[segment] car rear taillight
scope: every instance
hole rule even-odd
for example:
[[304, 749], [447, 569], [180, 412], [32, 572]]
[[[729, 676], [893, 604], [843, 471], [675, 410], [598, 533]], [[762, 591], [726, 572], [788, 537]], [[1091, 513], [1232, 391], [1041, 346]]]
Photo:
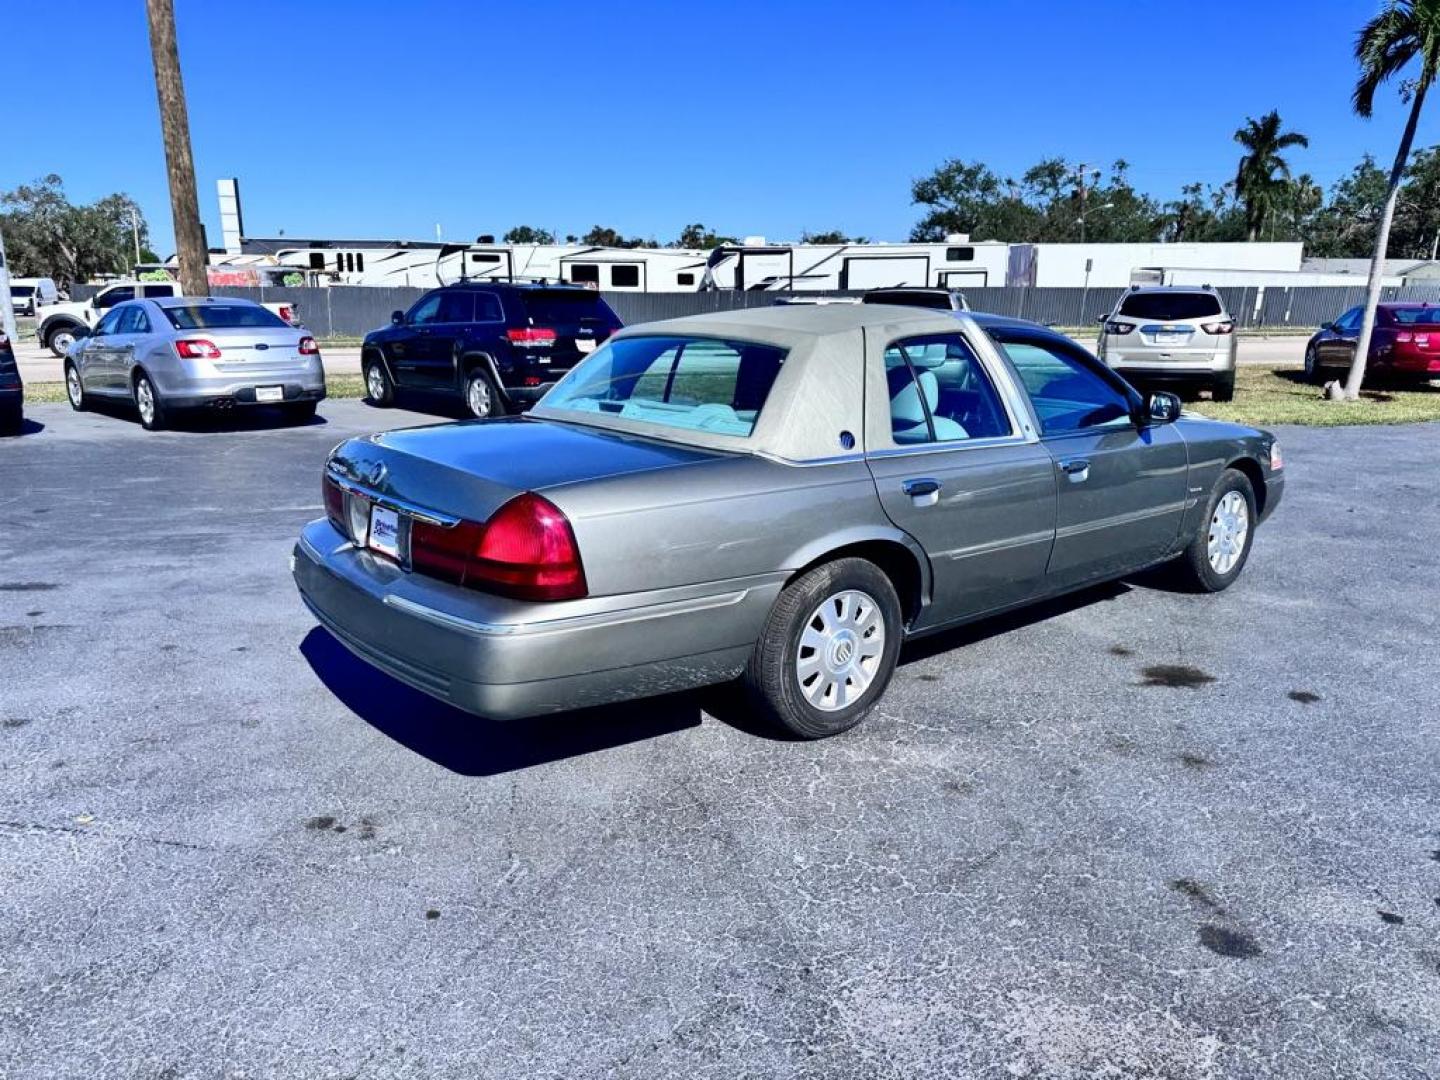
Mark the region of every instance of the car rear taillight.
[[512, 328], [507, 330], [507, 339], [513, 344], [522, 348], [543, 347], [552, 346], [555, 342], [557, 335], [555, 330], [550, 328], [527, 327], [523, 328]]
[[1133, 332], [1135, 328], [1135, 324], [1117, 321], [1106, 321], [1105, 327], [1105, 331], [1110, 334], [1124, 335]]
[[301, 338], [298, 347], [298, 352], [302, 355], [319, 355], [320, 351], [313, 337], [306, 336]]
[[588, 591], [573, 530], [564, 513], [542, 496], [526, 492], [505, 503], [485, 524], [463, 521], [448, 528], [417, 520], [412, 523], [410, 543], [411, 566], [417, 571], [472, 588], [525, 600], [550, 601], [583, 598]]
[[219, 359], [222, 351], [212, 342], [204, 339], [179, 339], [173, 344], [177, 353], [181, 358], [208, 359]]
[[334, 480], [326, 476], [322, 483], [324, 500], [327, 516], [334, 527], [343, 534], [348, 535], [346, 521], [344, 492]]
[[1201, 329], [1206, 333], [1212, 335], [1224, 335], [1231, 334], [1234, 329], [1234, 323], [1230, 319], [1216, 322], [1201, 324]]

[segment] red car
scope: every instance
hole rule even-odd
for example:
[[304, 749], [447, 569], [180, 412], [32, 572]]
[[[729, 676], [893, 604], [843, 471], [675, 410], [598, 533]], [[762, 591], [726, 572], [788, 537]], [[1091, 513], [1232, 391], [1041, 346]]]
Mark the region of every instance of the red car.
[[[1440, 305], [1428, 303], [1382, 303], [1378, 307], [1367, 363], [1367, 375], [1390, 377], [1413, 377], [1421, 380], [1440, 379]], [[1305, 353], [1305, 372], [1309, 381], [1318, 384], [1345, 377], [1354, 356], [1363, 316], [1363, 307], [1354, 307], [1333, 322], [1325, 324], [1308, 342]]]

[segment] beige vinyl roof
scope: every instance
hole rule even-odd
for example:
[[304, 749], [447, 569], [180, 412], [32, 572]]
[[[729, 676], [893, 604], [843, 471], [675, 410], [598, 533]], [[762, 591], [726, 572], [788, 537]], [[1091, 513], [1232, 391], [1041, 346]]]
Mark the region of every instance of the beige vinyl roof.
[[797, 335], [818, 336], [850, 332], [867, 326], [903, 325], [906, 333], [954, 332], [958, 326], [951, 315], [928, 309], [894, 305], [776, 305], [689, 316], [634, 325], [626, 328], [622, 333], [653, 334], [683, 334], [705, 336], [735, 336], [754, 341], [774, 341], [779, 344], [791, 344]]

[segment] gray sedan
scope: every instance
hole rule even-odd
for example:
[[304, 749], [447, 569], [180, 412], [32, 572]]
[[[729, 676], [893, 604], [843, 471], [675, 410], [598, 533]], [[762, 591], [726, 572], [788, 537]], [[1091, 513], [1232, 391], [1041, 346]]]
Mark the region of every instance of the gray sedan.
[[300, 593], [321, 622], [358, 655], [404, 682], [479, 715], [516, 718], [741, 679], [759, 713], [804, 737], [828, 736], [860, 722], [884, 692], [904, 641], [1162, 563], [1185, 588], [1218, 592], [1241, 574], [1259, 523], [1276, 508], [1284, 486], [1279, 448], [1267, 432], [1185, 416], [1173, 394], [1140, 395], [1071, 340], [1037, 325], [989, 316], [870, 306], [772, 307], [629, 327], [564, 377], [526, 417], [389, 432], [340, 444], [325, 465], [326, 516], [304, 528], [292, 561]]
[[64, 371], [69, 404], [79, 412], [97, 398], [131, 399], [145, 428], [159, 430], [176, 410], [202, 407], [225, 408], [272, 404], [282, 407], [296, 419], [313, 418], [318, 402], [325, 397], [325, 381], [318, 344], [304, 329], [292, 326], [261, 305], [243, 299], [170, 297], [129, 301], [112, 307], [93, 330], [78, 337], [65, 356]]

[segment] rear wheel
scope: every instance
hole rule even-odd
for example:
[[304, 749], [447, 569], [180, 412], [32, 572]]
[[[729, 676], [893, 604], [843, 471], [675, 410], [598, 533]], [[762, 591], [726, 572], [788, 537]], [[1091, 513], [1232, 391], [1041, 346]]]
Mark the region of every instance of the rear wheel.
[[841, 733], [862, 721], [885, 691], [896, 666], [903, 632], [902, 613], [893, 584], [877, 566], [861, 558], [845, 558], [814, 568], [790, 584], [777, 598], [742, 678], [752, 703], [766, 718], [802, 738], [815, 739]]
[[373, 406], [388, 407], [394, 403], [395, 393], [394, 385], [383, 362], [375, 358], [366, 360], [364, 374], [367, 399]]
[[166, 413], [161, 400], [149, 376], [143, 371], [136, 375], [133, 391], [134, 402], [143, 427], [150, 431], [162, 431], [166, 423]]
[[1237, 469], [1226, 469], [1221, 475], [1206, 504], [1204, 518], [1191, 541], [1174, 565], [1180, 584], [1195, 591], [1217, 592], [1229, 587], [1238, 577], [1245, 565], [1252, 545], [1257, 514], [1254, 491], [1250, 479]]
[[305, 423], [314, 420], [317, 412], [317, 403], [313, 401], [290, 403], [284, 406], [285, 415], [292, 423]]
[[1234, 399], [1235, 376], [1232, 374], [1213, 384], [1212, 390], [1212, 399], [1217, 402], [1228, 402]]
[[487, 372], [482, 368], [475, 368], [466, 376], [465, 399], [467, 408], [474, 417], [481, 419], [504, 415], [506, 411], [498, 390]]
[[77, 368], [73, 363], [67, 362], [65, 366], [65, 378], [67, 397], [74, 411], [85, 411], [88, 407], [88, 401]]

